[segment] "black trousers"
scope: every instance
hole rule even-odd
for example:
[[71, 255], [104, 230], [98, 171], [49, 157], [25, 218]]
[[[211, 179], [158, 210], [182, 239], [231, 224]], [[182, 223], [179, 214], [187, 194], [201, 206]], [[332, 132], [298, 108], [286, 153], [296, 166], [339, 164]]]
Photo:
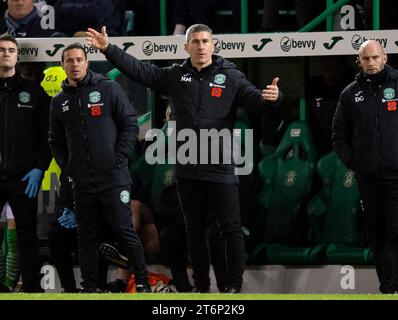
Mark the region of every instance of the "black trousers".
[[[188, 255], [186, 230], [182, 215], [181, 218], [181, 224], [176, 218], [169, 216], [168, 221], [163, 222], [159, 228], [161, 248], [161, 253], [169, 265], [172, 277], [177, 291], [182, 292], [190, 291], [192, 287], [190, 283], [187, 271]], [[225, 252], [225, 241], [221, 234], [219, 226], [217, 221], [212, 221], [207, 230], [207, 238], [210, 254], [210, 260], [214, 270], [217, 286], [220, 290], [225, 289], [229, 284], [227, 276], [227, 270]]]
[[209, 272], [210, 268], [210, 261], [208, 244], [207, 239], [207, 228], [210, 220], [208, 216], [211, 212], [215, 214], [222, 235], [225, 240], [225, 248], [228, 284], [227, 287], [232, 287], [240, 291], [242, 285], [244, 266], [244, 240], [241, 228], [238, 184], [226, 184], [182, 178], [177, 178], [177, 187], [182, 209], [185, 216], [188, 239], [188, 249], [190, 253], [193, 271], [194, 282], [197, 289], [207, 289], [210, 284]]
[[383, 293], [395, 293], [398, 289], [398, 176], [387, 176], [379, 180], [367, 180], [357, 176], [357, 180], [363, 209], [367, 219], [367, 223], [370, 241], [375, 260], [376, 270], [380, 284], [380, 291]]
[[[73, 267], [75, 262], [73, 258], [73, 254], [78, 254], [78, 249], [77, 228], [67, 229], [61, 226], [58, 221], [54, 221], [49, 227], [48, 238], [51, 257], [52, 262], [56, 268], [60, 279], [61, 285], [64, 289], [65, 292], [71, 292], [69, 293], [77, 292], [76, 283]], [[99, 289], [105, 289], [107, 282], [107, 275], [108, 267], [106, 262], [99, 257], [98, 264], [98, 278], [97, 280]]]
[[60, 279], [61, 285], [64, 288], [65, 292], [77, 292], [75, 278], [73, 270], [73, 261], [72, 254], [74, 251], [77, 255], [77, 229], [66, 229], [59, 225], [58, 221], [55, 221], [49, 226], [48, 235], [49, 246], [52, 262], [56, 268]]
[[40, 292], [39, 281], [38, 282], [39, 267], [37, 263], [38, 248], [37, 237], [37, 198], [30, 198], [24, 193], [28, 182], [22, 182], [20, 177], [10, 181], [0, 181], [0, 209], [4, 206], [7, 200], [11, 208], [15, 219], [18, 245], [19, 249], [20, 264], [23, 284], [23, 292]]
[[225, 252], [226, 252], [225, 240], [221, 234], [220, 227], [217, 221], [212, 221], [207, 231], [207, 235], [210, 254], [210, 259], [213, 269], [215, 276], [217, 286], [220, 291], [226, 288], [230, 285], [229, 281], [228, 269]]
[[97, 238], [98, 232], [97, 228], [98, 220], [103, 215], [110, 227], [116, 240], [120, 243], [121, 249], [129, 261], [131, 271], [134, 271], [137, 284], [147, 284], [148, 278], [143, 247], [136, 233], [133, 228], [130, 207], [130, 203], [131, 185], [114, 188], [93, 194], [79, 191], [75, 191], [74, 195], [78, 226], [79, 248], [79, 257], [83, 283], [82, 284], [83, 288], [97, 288], [97, 269], [98, 253]]
[[188, 253], [187, 252], [187, 244], [185, 227], [170, 223], [160, 230], [160, 234], [161, 254], [169, 265], [172, 277], [177, 290], [177, 291], [182, 292], [190, 291], [192, 287], [189, 281], [187, 270]]

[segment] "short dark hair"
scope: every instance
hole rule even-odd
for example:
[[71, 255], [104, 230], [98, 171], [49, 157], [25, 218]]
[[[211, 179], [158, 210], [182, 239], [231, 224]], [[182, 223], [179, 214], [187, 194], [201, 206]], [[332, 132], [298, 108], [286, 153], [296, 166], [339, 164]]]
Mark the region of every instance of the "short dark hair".
[[187, 29], [186, 34], [186, 42], [188, 43], [191, 39], [191, 37], [192, 33], [203, 32], [209, 32], [212, 36], [212, 31], [207, 25], [201, 24], [194, 24]]
[[0, 41], [9, 41], [13, 43], [18, 47], [18, 43], [14, 36], [8, 33], [4, 33], [0, 35]]
[[64, 49], [63, 50], [61, 56], [61, 61], [64, 62], [64, 56], [65, 52], [66, 52], [73, 49], [79, 49], [83, 51], [86, 61], [87, 59], [87, 54], [85, 50], [85, 49], [81, 43], [77, 42], [69, 45]]

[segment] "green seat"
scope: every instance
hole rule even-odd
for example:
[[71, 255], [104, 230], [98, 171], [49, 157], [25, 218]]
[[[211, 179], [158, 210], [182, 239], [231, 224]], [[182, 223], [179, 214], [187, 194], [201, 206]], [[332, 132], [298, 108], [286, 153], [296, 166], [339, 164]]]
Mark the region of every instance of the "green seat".
[[174, 171], [175, 166], [172, 164], [157, 164], [154, 173], [153, 178], [153, 182], [151, 192], [151, 201], [154, 211], [159, 213], [163, 211], [164, 201], [164, 197], [168, 195], [164, 193], [166, 189], [175, 184], [175, 180]]
[[316, 157], [316, 152], [311, 133], [305, 122], [297, 121], [289, 126], [275, 152], [260, 161], [258, 168], [260, 177], [263, 183], [263, 187], [257, 198], [266, 219], [265, 243], [255, 249], [257, 256], [267, 254], [267, 260], [271, 263], [309, 263], [315, 260], [315, 254], [307, 251], [308, 239], [308, 225], [304, 214], [306, 201], [311, 189]]
[[359, 247], [358, 213], [359, 207], [359, 196], [357, 187], [353, 172], [345, 167], [337, 157], [335, 153], [333, 152], [324, 156], [318, 161], [317, 168], [318, 174], [322, 178], [323, 184], [322, 190], [310, 201], [307, 210], [313, 236], [316, 243], [325, 246], [327, 259], [328, 263], [337, 264], [370, 264], [372, 257], [370, 248]]

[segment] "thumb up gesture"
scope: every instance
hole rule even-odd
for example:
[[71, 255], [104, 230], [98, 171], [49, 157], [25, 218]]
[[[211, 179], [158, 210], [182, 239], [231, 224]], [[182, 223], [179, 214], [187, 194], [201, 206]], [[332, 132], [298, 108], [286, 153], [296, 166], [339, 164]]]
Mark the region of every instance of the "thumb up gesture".
[[262, 99], [267, 101], [274, 102], [278, 99], [279, 93], [279, 89], [277, 84], [279, 80], [279, 78], [277, 77], [275, 77], [270, 85], [267, 85], [265, 89], [262, 90]]

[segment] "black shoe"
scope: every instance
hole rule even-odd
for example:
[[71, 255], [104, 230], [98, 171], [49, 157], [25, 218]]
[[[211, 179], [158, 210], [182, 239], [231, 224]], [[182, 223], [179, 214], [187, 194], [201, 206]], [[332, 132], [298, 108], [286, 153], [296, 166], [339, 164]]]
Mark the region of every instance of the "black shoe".
[[193, 292], [193, 287], [192, 285], [188, 285], [190, 286], [178, 287], [176, 286], [177, 293], [178, 292], [180, 292], [184, 293], [184, 292], [186, 293]]
[[106, 243], [104, 243], [100, 245], [99, 251], [102, 257], [109, 263], [123, 269], [129, 269], [128, 260], [128, 258], [122, 255], [115, 247], [110, 245]]
[[199, 287], [195, 287], [192, 292], [195, 293], [210, 293], [210, 289], [209, 287], [203, 288]]
[[139, 293], [152, 293], [151, 287], [150, 286], [146, 284], [146, 285], [137, 284], [136, 287], [136, 292]]
[[76, 288], [74, 289], [62, 289], [64, 290], [60, 293], [68, 294], [69, 293], [78, 293], [81, 291]]
[[224, 292], [221, 293], [232, 294], [236, 294], [240, 293], [240, 290], [237, 289], [232, 287], [233, 288], [226, 288]]

